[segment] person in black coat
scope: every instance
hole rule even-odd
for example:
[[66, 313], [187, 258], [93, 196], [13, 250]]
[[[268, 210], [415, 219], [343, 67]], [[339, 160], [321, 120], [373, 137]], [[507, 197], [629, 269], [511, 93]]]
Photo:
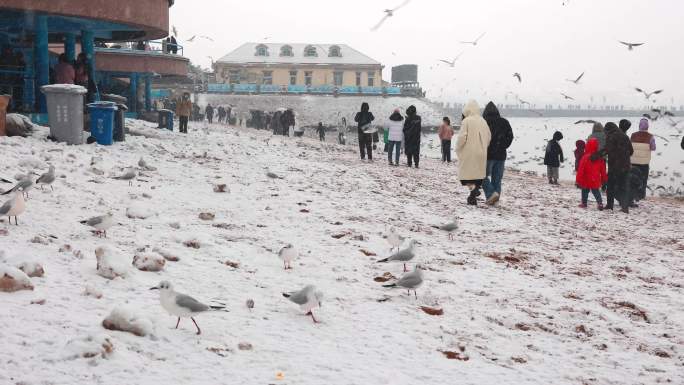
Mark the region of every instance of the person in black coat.
[[491, 134], [491, 140], [487, 152], [487, 158], [486, 177], [483, 182], [483, 188], [488, 204], [493, 205], [498, 201], [501, 193], [501, 187], [507, 155], [507, 150], [512, 143], [514, 136], [509, 121], [501, 116], [499, 111], [493, 102], [489, 102], [486, 106], [483, 112], [483, 117], [486, 121], [489, 127]]
[[614, 205], [614, 201], [617, 197], [623, 213], [628, 213], [631, 201], [629, 179], [631, 166], [631, 162], [630, 158], [634, 152], [630, 138], [625, 134], [631, 125], [629, 121], [624, 120], [620, 122], [620, 128], [612, 122], [605, 124], [606, 138], [606, 143], [603, 152], [608, 158], [607, 204], [605, 210], [613, 210]]
[[547, 175], [550, 184], [558, 184], [560, 163], [564, 162], [564, 158], [562, 148], [558, 142], [563, 139], [562, 132], [557, 131], [553, 134], [553, 138], [547, 143], [545, 154], [544, 163], [547, 167]]
[[214, 108], [210, 105], [212, 104], [208, 104], [205, 109], [205, 114], [209, 123], [213, 123]]
[[371, 128], [371, 124], [374, 119], [374, 115], [370, 112], [368, 103], [363, 102], [361, 106], [361, 111], [356, 114], [354, 119], [357, 124], [358, 138], [361, 159], [364, 160], [367, 152], [368, 158], [372, 162], [372, 146], [373, 140], [372, 135], [365, 132]]
[[414, 163], [416, 168], [419, 168], [420, 145], [422, 130], [421, 117], [417, 113], [416, 107], [412, 105], [407, 108], [406, 112], [407, 116], [405, 120], [403, 129], [404, 137], [405, 155], [406, 153], [408, 167], [411, 167]]

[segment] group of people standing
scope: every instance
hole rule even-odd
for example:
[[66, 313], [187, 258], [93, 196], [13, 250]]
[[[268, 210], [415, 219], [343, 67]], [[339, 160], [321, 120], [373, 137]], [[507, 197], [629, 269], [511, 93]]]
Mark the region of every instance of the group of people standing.
[[[594, 196], [599, 210], [613, 210], [616, 199], [623, 213], [629, 213], [629, 208], [638, 207], [637, 201], [645, 199], [648, 180], [651, 155], [656, 149], [655, 137], [649, 131], [649, 120], [643, 117], [639, 124], [639, 130], [628, 137], [627, 132], [631, 127], [631, 122], [623, 118], [618, 124], [609, 122], [604, 126], [596, 121], [586, 142], [582, 140], [576, 141], [575, 158], [576, 186], [581, 189], [581, 208], [587, 208], [590, 193]], [[558, 169], [564, 158], [559, 141], [563, 139], [563, 135], [557, 131], [547, 145], [544, 162], [547, 166], [547, 176], [551, 184], [558, 184]], [[606, 191], [606, 206], [603, 205], [602, 191]]]
[[[477, 197], [481, 195], [480, 189], [484, 189], [487, 204], [495, 205], [500, 199], [507, 150], [513, 141], [513, 133], [509, 121], [501, 117], [496, 105], [490, 101], [482, 115], [478, 103], [472, 100], [464, 107], [460, 131], [457, 137], [455, 150], [459, 160], [459, 177], [463, 185], [469, 188], [467, 203], [471, 205], [477, 205]], [[393, 111], [384, 127], [388, 154], [388, 163], [392, 166], [398, 166], [402, 144], [405, 152], [408, 167], [419, 168], [422, 127], [421, 117], [417, 113], [416, 107], [412, 105], [406, 109], [406, 116], [403, 116], [398, 108]], [[378, 133], [370, 126], [375, 119], [368, 104], [364, 102], [354, 119], [357, 125], [360, 156], [363, 161], [367, 158], [372, 161], [373, 150], [378, 140]], [[445, 116], [438, 132], [442, 148], [442, 162], [451, 163], [451, 140], [455, 134], [449, 118]]]
[[213, 123], [214, 117], [216, 113], [218, 123], [222, 123], [231, 124], [231, 120], [233, 119], [232, 114], [232, 106], [225, 107], [221, 105], [215, 108], [211, 104], [207, 104], [205, 108], [205, 117], [209, 123]]

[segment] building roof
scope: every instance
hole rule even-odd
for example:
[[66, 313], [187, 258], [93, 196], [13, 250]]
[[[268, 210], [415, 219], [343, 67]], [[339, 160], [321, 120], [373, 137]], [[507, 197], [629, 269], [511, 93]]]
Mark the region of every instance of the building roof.
[[[233, 64], [255, 64], [259, 63], [270, 64], [345, 64], [370, 65], [381, 65], [381, 63], [344, 44], [299, 44], [277, 43], [246, 43], [219, 59], [216, 63]], [[257, 48], [261, 46], [267, 48], [268, 56], [256, 56]], [[330, 47], [339, 47], [340, 57], [329, 56]], [[281, 55], [282, 48], [287, 46], [291, 47], [292, 56], [285, 56]], [[315, 49], [317, 56], [305, 56], [306, 48]]]

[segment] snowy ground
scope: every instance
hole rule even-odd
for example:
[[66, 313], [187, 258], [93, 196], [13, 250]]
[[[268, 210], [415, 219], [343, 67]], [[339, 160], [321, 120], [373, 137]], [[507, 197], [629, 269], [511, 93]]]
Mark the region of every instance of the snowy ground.
[[[629, 215], [577, 209], [579, 193], [573, 186], [550, 187], [541, 179], [508, 172], [500, 207], [466, 207], [464, 188], [457, 183], [456, 167], [425, 159], [420, 170], [388, 167], [384, 160], [361, 164], [352, 148], [272, 136], [264, 131], [194, 125], [187, 136], [144, 128], [146, 123], [130, 122], [149, 137], [129, 136], [127, 142], [109, 147], [59, 145], [44, 141], [45, 131], [30, 139], [0, 138], [0, 175], [7, 177], [50, 162], [58, 168], [55, 191], [32, 190], [26, 213], [19, 217], [19, 227], [0, 222], [0, 259], [13, 266], [27, 260], [42, 262], [46, 276], [32, 279], [35, 290], [0, 294], [0, 384], [223, 384], [647, 384], [684, 382], [684, 339], [682, 202], [652, 197]], [[419, 241], [418, 260], [427, 270], [417, 300], [400, 290], [386, 289], [373, 279], [387, 273], [400, 277], [401, 266], [374, 263], [390, 251], [382, 235], [388, 226], [395, 226], [402, 235]], [[170, 280], [177, 289], [205, 301], [225, 301], [230, 311], [199, 315], [200, 337], [188, 319], [175, 331], [175, 319], [163, 312], [156, 292], [147, 290], [162, 280]], [[96, 275], [95, 249], [105, 244], [128, 261], [159, 246], [180, 256], [180, 262], [167, 262], [163, 272], [142, 272], [131, 266], [128, 277], [109, 280]], [[280, 293], [314, 283], [326, 295], [316, 326]], [[122, 304], [153, 331], [146, 337], [103, 329], [101, 321]], [[117, 220], [107, 239], [97, 238], [77, 221], [111, 211]], [[109, 178], [137, 162], [141, 155], [158, 170], [144, 172], [134, 184]], [[284, 271], [276, 251], [290, 241], [301, 251], [293, 270]], [[433, 227], [455, 216], [461, 220], [453, 242]], [[83, 359], [83, 352], [103, 350], [112, 353]], [[229, 193], [215, 193], [212, 185], [226, 182]], [[428, 315], [420, 306], [443, 309], [443, 315]], [[103, 158], [94, 167], [105, 172], [100, 176], [90, 165], [92, 157]], [[213, 221], [200, 220], [202, 211], [216, 214]], [[148, 219], [128, 219], [127, 210]], [[249, 298], [256, 302], [252, 312], [244, 304]], [[240, 350], [239, 343], [250, 343], [254, 349]], [[284, 179], [266, 178], [267, 169]]]

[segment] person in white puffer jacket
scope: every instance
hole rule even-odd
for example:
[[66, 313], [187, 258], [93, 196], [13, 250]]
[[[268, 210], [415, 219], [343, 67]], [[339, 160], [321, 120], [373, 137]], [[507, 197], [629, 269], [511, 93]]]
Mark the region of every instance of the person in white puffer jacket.
[[[400, 112], [400, 108], [396, 108], [391, 116], [390, 116], [387, 124], [387, 128], [389, 132], [388, 137], [388, 159], [389, 165], [399, 166], [399, 161], [401, 149], [401, 144], [403, 140], [403, 121], [404, 119]], [[393, 152], [395, 155], [395, 161], [392, 160]]]

